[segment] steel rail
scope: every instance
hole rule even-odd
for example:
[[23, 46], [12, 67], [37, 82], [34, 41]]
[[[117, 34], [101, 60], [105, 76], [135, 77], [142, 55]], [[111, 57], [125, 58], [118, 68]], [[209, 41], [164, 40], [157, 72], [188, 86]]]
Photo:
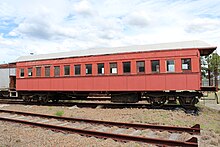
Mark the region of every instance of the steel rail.
[[83, 122], [96, 124], [100, 124], [114, 126], [123, 127], [127, 127], [139, 129], [151, 129], [167, 131], [174, 132], [186, 132], [192, 134], [200, 134], [200, 126], [201, 125], [197, 124], [192, 127], [186, 127], [168, 126], [157, 125], [149, 124], [136, 124], [132, 123], [116, 122], [105, 121], [97, 120], [84, 119], [68, 117], [61, 117], [50, 115], [41, 114], [35, 113], [24, 112], [18, 111], [4, 110], [0, 110], [0, 112], [9, 113], [11, 113], [23, 115], [30, 115], [39, 117], [50, 118], [62, 120], [74, 121], [74, 122], [78, 121]]
[[143, 137], [126, 135], [121, 134], [117, 134], [102, 132], [100, 132], [88, 130], [74, 128], [61, 126], [46, 124], [42, 123], [32, 122], [24, 120], [21, 120], [9, 118], [0, 117], [0, 120], [8, 121], [13, 122], [26, 124], [34, 126], [37, 126], [45, 128], [49, 128], [49, 129], [62, 131], [73, 132], [83, 135], [89, 136], [93, 136], [101, 138], [110, 138], [114, 140], [125, 141], [134, 141], [138, 142], [154, 144], [159, 145], [174, 146], [193, 147], [198, 147], [198, 142], [197, 138], [193, 137], [190, 139], [184, 142], [180, 141], [168, 140], [152, 138]]
[[132, 103], [127, 104], [125, 103], [102, 103], [86, 102], [87, 103], [81, 102], [64, 102], [54, 103], [50, 102], [45, 104], [41, 104], [36, 102], [25, 103], [24, 101], [10, 101], [0, 100], [0, 104], [15, 104], [30, 105], [34, 105], [51, 106], [65, 106], [70, 107], [74, 106], [81, 107], [85, 107], [96, 108], [98, 106], [102, 106], [102, 108], [113, 108], [111, 109], [118, 108], [141, 108], [146, 109], [144, 108], [151, 109], [163, 109], [168, 110], [176, 108], [183, 108], [182, 106], [178, 105], [165, 105], [160, 108], [154, 108], [149, 104], [140, 103], [136, 104]]

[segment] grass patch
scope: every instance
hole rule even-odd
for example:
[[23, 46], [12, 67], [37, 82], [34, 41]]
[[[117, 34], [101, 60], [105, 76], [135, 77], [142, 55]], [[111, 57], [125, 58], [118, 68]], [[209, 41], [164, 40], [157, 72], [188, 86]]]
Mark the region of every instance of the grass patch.
[[61, 111], [57, 111], [55, 114], [55, 115], [60, 117], [63, 116], [64, 112], [62, 109]]
[[202, 105], [198, 105], [198, 107], [200, 111], [200, 117], [204, 118], [203, 119], [203, 121], [201, 123], [201, 128], [205, 130], [212, 130], [217, 133], [219, 134], [220, 132], [220, 120], [219, 115], [220, 117], [220, 111], [206, 107]]

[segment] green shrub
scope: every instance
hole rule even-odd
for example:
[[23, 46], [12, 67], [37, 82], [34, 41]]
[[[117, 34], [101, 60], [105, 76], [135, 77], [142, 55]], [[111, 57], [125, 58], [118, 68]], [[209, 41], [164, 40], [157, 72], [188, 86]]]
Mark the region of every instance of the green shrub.
[[61, 117], [64, 113], [64, 111], [62, 109], [61, 111], [57, 111], [55, 115]]

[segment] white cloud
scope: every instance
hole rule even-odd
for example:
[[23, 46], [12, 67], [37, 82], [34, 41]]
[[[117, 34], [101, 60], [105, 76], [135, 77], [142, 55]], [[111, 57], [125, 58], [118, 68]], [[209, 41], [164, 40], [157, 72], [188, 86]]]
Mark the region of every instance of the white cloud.
[[92, 7], [90, 3], [88, 2], [90, 1], [84, 0], [83, 0], [78, 3], [74, 5], [74, 10], [79, 14], [85, 16], [90, 16], [95, 15], [96, 12], [95, 11]]
[[220, 30], [219, 25], [220, 27], [220, 19], [216, 19], [204, 18], [195, 18], [197, 19], [193, 20], [187, 25], [186, 30], [187, 32], [192, 33], [203, 33], [209, 31], [215, 31]]
[[149, 17], [145, 12], [141, 11], [139, 12], [134, 12], [128, 15], [125, 19], [126, 22], [130, 25], [140, 27], [146, 27], [148, 26], [150, 22], [150, 18]]
[[[90, 48], [119, 46], [165, 42], [179, 41], [183, 40], [200, 39], [219, 46], [220, 34], [220, 0], [198, 0], [200, 1], [188, 0], [184, 1], [178, 0], [174, 1], [148, 0], [149, 1], [141, 0], [89, 0], [34, 0], [30, 1], [26, 0], [21, 0], [17, 1], [11, 0], [0, 0], [0, 48], [4, 50], [4, 53], [0, 54], [0, 63], [4, 61], [8, 62], [21, 55], [26, 55], [33, 51], [36, 54], [48, 53]], [[13, 53], [13, 57], [8, 55]]]

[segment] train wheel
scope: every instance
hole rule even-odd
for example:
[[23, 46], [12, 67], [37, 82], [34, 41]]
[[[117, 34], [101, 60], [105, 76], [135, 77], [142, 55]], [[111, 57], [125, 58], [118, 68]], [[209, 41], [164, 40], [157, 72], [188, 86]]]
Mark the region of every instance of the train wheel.
[[31, 98], [27, 95], [23, 95], [22, 98], [24, 102], [29, 103], [31, 102]]
[[41, 104], [45, 104], [49, 101], [49, 97], [47, 95], [43, 95], [39, 97], [39, 100]]
[[58, 103], [59, 101], [59, 99], [57, 98], [53, 98], [52, 101], [54, 103]]
[[166, 100], [166, 98], [164, 97], [150, 97], [150, 103], [153, 108], [160, 108], [165, 104]]
[[181, 97], [183, 96], [179, 97], [179, 101], [180, 105], [186, 109], [194, 109], [195, 108], [195, 104], [198, 103], [198, 99], [194, 97]]

